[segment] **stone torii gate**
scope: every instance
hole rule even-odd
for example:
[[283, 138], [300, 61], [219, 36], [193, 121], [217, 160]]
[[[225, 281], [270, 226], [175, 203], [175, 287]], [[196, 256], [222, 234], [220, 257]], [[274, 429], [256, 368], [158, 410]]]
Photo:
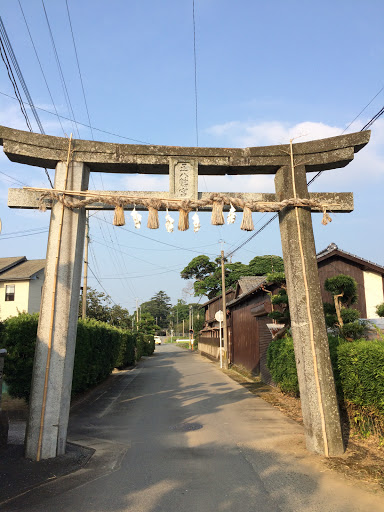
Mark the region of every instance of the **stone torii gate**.
[[[36, 134], [0, 126], [0, 141], [8, 158], [14, 162], [55, 169], [55, 190], [62, 191], [51, 200], [46, 200], [47, 207], [52, 208], [47, 251], [46, 273], [40, 312], [26, 443], [26, 456], [34, 460], [49, 458], [65, 453], [74, 357], [84, 242], [86, 209], [114, 209], [112, 204], [104, 204], [100, 197], [106, 192], [88, 191], [89, 174], [93, 171], [121, 173], [170, 174], [170, 189], [166, 192], [108, 192], [109, 196], [120, 197], [125, 194], [137, 198], [131, 203], [124, 201], [123, 208], [140, 207], [140, 199], [159, 199], [157, 209], [165, 209], [167, 202], [177, 199], [207, 208], [211, 194], [197, 192], [198, 175], [275, 174], [276, 194], [249, 194], [225, 193], [224, 208], [228, 208], [228, 199], [241, 200], [256, 212], [260, 203], [280, 204], [278, 210], [284, 262], [290, 306], [291, 319], [307, 446], [310, 451], [328, 456], [340, 456], [344, 449], [323, 311], [311, 216], [311, 211], [331, 210], [335, 212], [349, 212], [353, 210], [353, 197], [351, 193], [308, 193], [306, 172], [329, 170], [346, 166], [369, 141], [370, 132], [361, 132], [304, 143], [240, 149], [228, 148], [202, 148], [120, 144], [75, 140], [69, 152], [68, 139]], [[38, 208], [41, 191], [10, 188], [8, 204], [11, 208]], [[63, 191], [67, 191], [68, 202], [89, 198], [86, 207], [67, 208], [59, 199], [64, 197]], [[70, 190], [79, 192], [77, 196], [70, 195]], [[98, 195], [97, 203], [91, 200]]]

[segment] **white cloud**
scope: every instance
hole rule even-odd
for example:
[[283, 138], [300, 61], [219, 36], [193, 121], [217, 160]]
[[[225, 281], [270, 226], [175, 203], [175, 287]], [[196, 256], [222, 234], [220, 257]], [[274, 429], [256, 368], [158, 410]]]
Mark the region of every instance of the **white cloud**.
[[[225, 145], [229, 147], [247, 147], [271, 145], [288, 143], [291, 138], [301, 142], [340, 135], [344, 128], [337, 126], [330, 126], [320, 122], [307, 121], [292, 125], [286, 122], [276, 121], [258, 123], [252, 122], [231, 121], [220, 125], [215, 125], [208, 129], [208, 133], [217, 139], [219, 145]], [[345, 169], [330, 171], [323, 174], [321, 180], [322, 189], [326, 190], [327, 186], [336, 187], [343, 185], [343, 190], [349, 190], [352, 185], [361, 182], [366, 183], [367, 178], [378, 180], [384, 179], [384, 150], [382, 142], [384, 138], [384, 120], [380, 119], [373, 124], [371, 139], [368, 145], [355, 156], [355, 160]], [[244, 183], [246, 187], [254, 185], [251, 177], [247, 177], [250, 181]], [[356, 132], [364, 125], [356, 123]], [[236, 181], [236, 185], [241, 183]]]

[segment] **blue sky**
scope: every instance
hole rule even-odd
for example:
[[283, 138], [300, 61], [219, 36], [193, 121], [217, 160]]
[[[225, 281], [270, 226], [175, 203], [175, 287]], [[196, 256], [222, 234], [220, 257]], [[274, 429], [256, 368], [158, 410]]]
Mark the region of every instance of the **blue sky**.
[[[200, 146], [241, 147], [286, 143], [293, 137], [302, 136], [301, 141], [341, 134], [366, 105], [377, 96], [345, 133], [358, 131], [384, 104], [384, 50], [384, 4], [381, 0], [309, 1], [195, 0], [197, 79], [198, 140]], [[68, 1], [69, 9], [92, 126], [104, 132], [71, 123], [43, 111], [38, 111], [46, 133], [61, 136], [79, 130], [80, 138], [129, 143], [124, 137], [154, 144], [196, 146], [194, 52], [192, 0]], [[113, 227], [111, 213], [99, 213], [91, 217], [90, 267], [114, 301], [133, 311], [136, 297], [141, 303], [163, 289], [175, 303], [178, 298], [194, 301], [179, 274], [194, 256], [204, 253], [214, 257], [219, 254], [222, 240], [226, 251], [231, 251], [250, 236], [240, 230], [240, 215], [235, 226], [211, 227], [209, 214], [201, 214], [201, 231], [167, 233], [164, 227], [164, 213], [160, 214], [162, 225], [158, 231], [146, 229], [146, 217], [140, 230], [135, 230], [129, 216], [125, 228]], [[313, 215], [316, 246], [319, 251], [334, 241], [342, 249], [384, 265], [384, 241], [382, 223], [382, 199], [384, 188], [384, 116], [373, 125], [371, 141], [346, 168], [323, 173], [309, 190], [354, 192], [355, 212], [333, 215], [333, 222], [324, 228], [320, 215]], [[43, 170], [11, 163], [1, 152], [0, 159], [0, 173], [0, 217], [2, 221], [0, 252], [2, 256], [26, 256], [30, 259], [45, 257], [49, 213], [7, 209], [7, 189], [24, 183], [31, 186], [49, 186]], [[1, 16], [35, 105], [52, 113], [54, 108], [38, 64], [18, 1], [3, 1]], [[44, 1], [76, 120], [87, 125], [88, 120], [80, 82], [65, 0]], [[20, 1], [59, 116], [69, 117], [41, 0]], [[168, 190], [168, 177], [127, 175], [120, 176], [94, 173], [90, 187], [108, 190]], [[199, 178], [199, 191], [240, 191], [273, 192], [273, 177], [243, 177]], [[233, 255], [233, 261], [247, 262], [256, 255], [281, 254], [279, 229], [276, 221]], [[0, 60], [0, 124], [26, 130], [26, 125], [14, 96], [4, 65]], [[256, 229], [271, 215], [253, 214]], [[90, 286], [101, 289], [92, 275]]]

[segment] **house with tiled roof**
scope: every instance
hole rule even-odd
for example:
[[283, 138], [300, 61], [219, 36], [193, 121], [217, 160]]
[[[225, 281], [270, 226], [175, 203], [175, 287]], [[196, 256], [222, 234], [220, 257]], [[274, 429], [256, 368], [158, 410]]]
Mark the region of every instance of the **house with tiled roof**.
[[[264, 382], [272, 382], [266, 363], [268, 347], [272, 339], [271, 329], [267, 326], [273, 322], [268, 315], [272, 310], [270, 295], [266, 290], [274, 291], [274, 286], [266, 286], [265, 276], [247, 276], [239, 279], [232, 299], [227, 300], [228, 352], [231, 363], [244, 368], [252, 373], [261, 376]], [[317, 254], [319, 276], [323, 301], [332, 303], [333, 299], [324, 287], [325, 279], [341, 274], [349, 275], [356, 280], [358, 291], [358, 302], [352, 306], [360, 312], [360, 319], [377, 320], [376, 306], [384, 302], [384, 267], [340, 249], [333, 243], [324, 250]], [[218, 354], [218, 330], [211, 330], [209, 339], [210, 355]], [[202, 331], [199, 340], [199, 349], [204, 347], [206, 333]], [[221, 295], [205, 304], [206, 310], [212, 301], [220, 305]]]
[[344, 274], [352, 277], [356, 280], [358, 297], [357, 303], [352, 306], [360, 312], [360, 318], [367, 319], [377, 319], [376, 306], [384, 302], [384, 267], [378, 264], [355, 255], [340, 249], [336, 244], [332, 243], [324, 250], [317, 254], [318, 268], [321, 286], [323, 302], [328, 302], [333, 303], [333, 299], [330, 293], [325, 290], [324, 285], [326, 279], [340, 274]]
[[0, 258], [0, 320], [4, 320], [12, 316], [16, 316], [20, 312], [25, 312], [32, 313], [39, 312], [40, 308], [41, 297], [44, 280], [45, 264], [45, 260], [41, 259], [37, 260], [29, 260], [24, 256], [19, 257], [10, 257]]

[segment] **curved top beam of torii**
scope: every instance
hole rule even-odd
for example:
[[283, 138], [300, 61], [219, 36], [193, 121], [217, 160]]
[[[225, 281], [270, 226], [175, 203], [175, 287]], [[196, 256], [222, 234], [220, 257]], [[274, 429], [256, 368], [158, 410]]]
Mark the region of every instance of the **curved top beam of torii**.
[[[210, 148], [122, 144], [73, 139], [72, 143], [73, 153], [73, 161], [84, 162], [91, 171], [121, 173], [168, 174], [170, 161], [174, 158], [184, 158], [197, 161], [200, 175], [251, 174], [275, 174], [279, 168], [290, 163], [290, 144], [260, 147], [240, 148]], [[55, 168], [58, 162], [67, 160], [68, 138], [37, 134], [0, 126], [0, 141], [5, 153], [11, 161], [40, 167]], [[327, 170], [346, 166], [354, 158], [354, 154], [364, 147], [369, 142], [370, 130], [307, 142], [293, 144], [293, 152], [295, 156], [302, 156], [302, 163], [308, 172]]]

